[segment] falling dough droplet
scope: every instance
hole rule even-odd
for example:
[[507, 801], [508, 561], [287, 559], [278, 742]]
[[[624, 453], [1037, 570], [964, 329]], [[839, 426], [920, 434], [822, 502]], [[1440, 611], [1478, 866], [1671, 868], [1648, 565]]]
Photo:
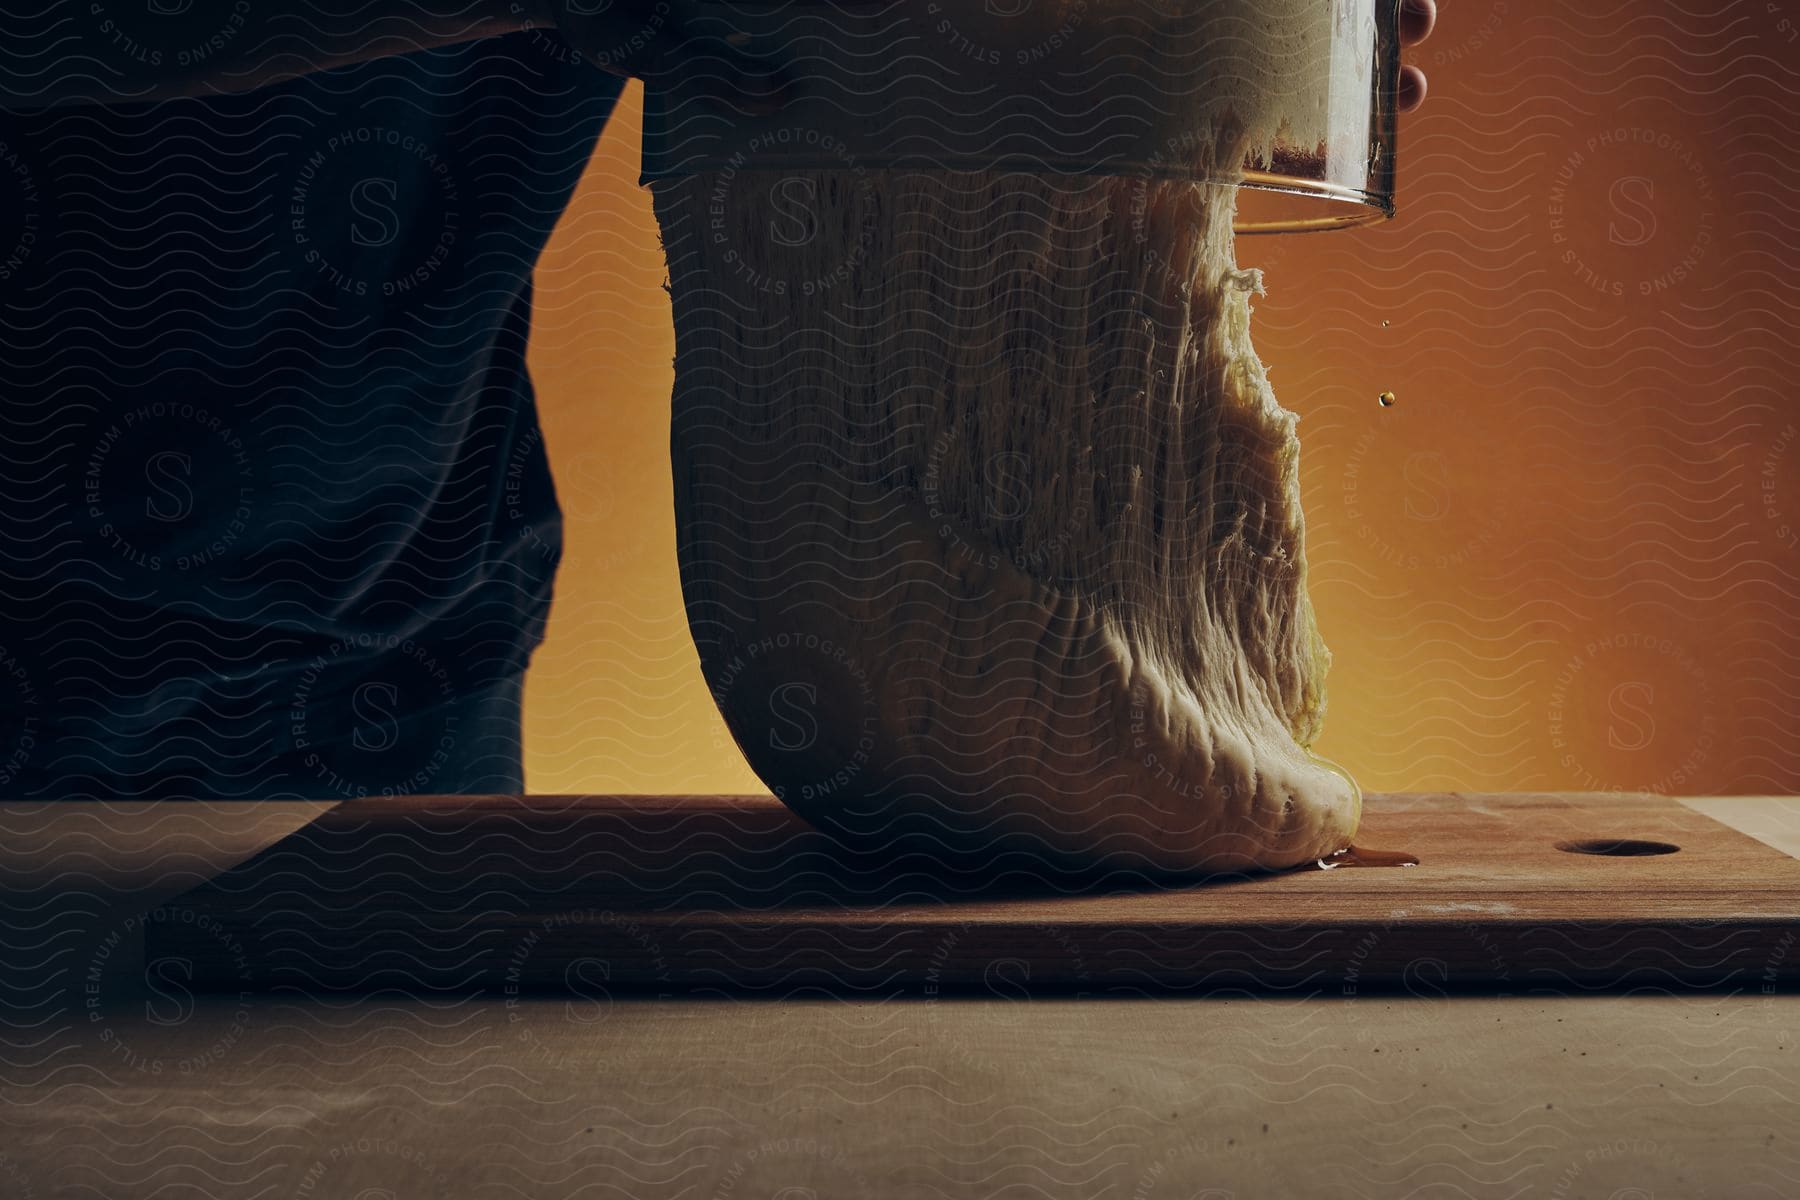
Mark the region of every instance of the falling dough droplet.
[[1384, 328], [1388, 328], [1390, 324], [1389, 320], [1381, 320], [1381, 326]]
[[1388, 407], [1393, 405], [1396, 399], [1395, 394], [1391, 391], [1384, 391], [1378, 395], [1378, 402], [1383, 407]]

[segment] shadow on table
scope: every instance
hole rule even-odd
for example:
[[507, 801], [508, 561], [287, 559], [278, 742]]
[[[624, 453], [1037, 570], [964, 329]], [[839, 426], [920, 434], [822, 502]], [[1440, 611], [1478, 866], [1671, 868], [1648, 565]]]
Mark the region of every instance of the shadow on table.
[[[961, 871], [930, 851], [876, 857], [848, 850], [767, 797], [493, 797], [387, 797], [347, 802], [232, 870], [148, 916], [152, 952], [194, 961], [196, 978], [216, 989], [274, 984], [358, 990], [381, 987], [524, 990], [567, 986], [571, 971], [602, 970], [613, 983], [706, 982], [705, 962], [720, 962], [720, 977], [742, 978], [742, 963], [767, 964], [772, 978], [828, 985], [922, 973], [937, 946], [963, 927], [982, 929], [970, 937], [1017, 939], [1018, 928], [1048, 930], [1051, 909], [1067, 899], [1156, 894], [1170, 886], [1142, 874], [1052, 874], [1026, 853]], [[1234, 888], [1254, 882], [1240, 875], [1186, 886]]]

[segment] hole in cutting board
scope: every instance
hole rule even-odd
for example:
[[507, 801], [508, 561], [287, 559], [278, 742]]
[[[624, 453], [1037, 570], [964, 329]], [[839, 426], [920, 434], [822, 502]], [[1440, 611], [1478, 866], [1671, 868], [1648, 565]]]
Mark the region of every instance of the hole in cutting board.
[[1680, 846], [1664, 842], [1628, 839], [1587, 839], [1562, 841], [1555, 844], [1558, 850], [1571, 853], [1601, 856], [1632, 857], [1664, 855], [1679, 852]]

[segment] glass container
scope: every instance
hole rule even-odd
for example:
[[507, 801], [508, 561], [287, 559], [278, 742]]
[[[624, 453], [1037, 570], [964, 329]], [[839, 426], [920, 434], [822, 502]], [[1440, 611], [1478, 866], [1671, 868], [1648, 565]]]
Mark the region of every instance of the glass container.
[[1324, 229], [1378, 220], [1393, 215], [1399, 0], [703, 0], [683, 19], [690, 36], [780, 64], [793, 83], [779, 111], [756, 114], [726, 95], [717, 55], [688, 54], [678, 76], [659, 79], [647, 88], [642, 182], [684, 173], [774, 169], [999, 170], [1230, 181], [1240, 185], [1236, 228], [1247, 233]]

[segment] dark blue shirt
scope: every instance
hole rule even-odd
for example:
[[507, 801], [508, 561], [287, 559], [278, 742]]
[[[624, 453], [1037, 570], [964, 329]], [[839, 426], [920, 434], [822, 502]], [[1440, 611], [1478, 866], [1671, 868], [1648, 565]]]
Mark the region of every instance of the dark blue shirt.
[[[0, 115], [0, 797], [293, 794], [274, 768], [309, 748], [363, 736], [344, 715], [352, 708], [418, 715], [519, 676], [543, 634], [560, 547], [560, 521], [525, 365], [533, 267], [619, 94], [619, 80], [575, 62], [558, 40], [529, 33], [367, 63], [236, 96]], [[363, 779], [318, 794], [383, 789], [383, 779]]]

